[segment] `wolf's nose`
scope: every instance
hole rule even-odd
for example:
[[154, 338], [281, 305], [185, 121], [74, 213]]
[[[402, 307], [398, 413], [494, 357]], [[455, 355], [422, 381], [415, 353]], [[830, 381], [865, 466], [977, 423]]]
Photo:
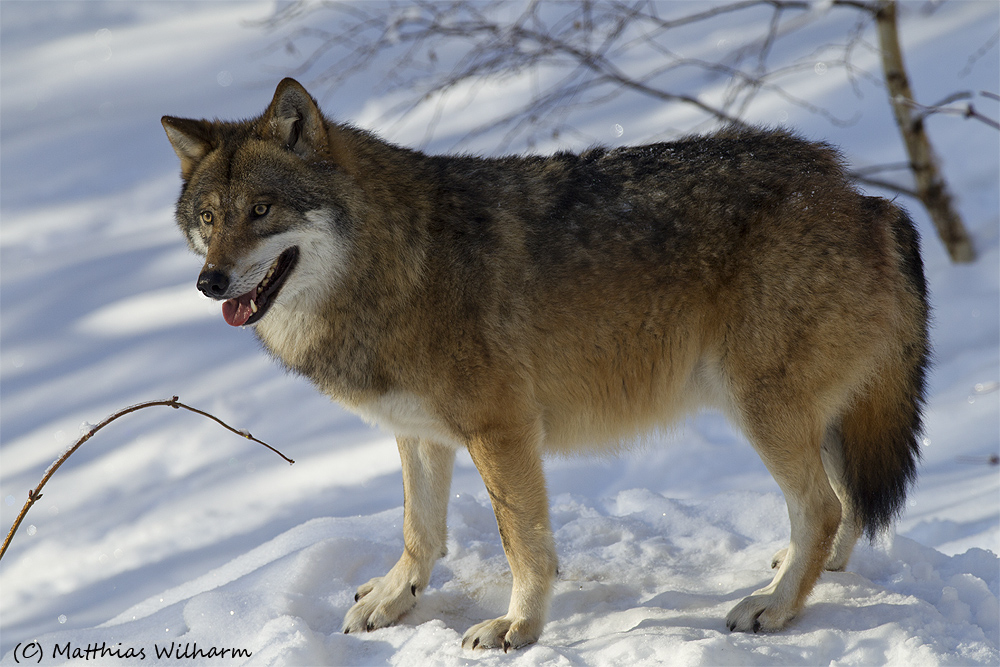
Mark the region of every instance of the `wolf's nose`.
[[210, 298], [221, 299], [227, 291], [229, 287], [229, 279], [226, 274], [218, 270], [205, 270], [200, 274], [197, 284], [198, 289]]

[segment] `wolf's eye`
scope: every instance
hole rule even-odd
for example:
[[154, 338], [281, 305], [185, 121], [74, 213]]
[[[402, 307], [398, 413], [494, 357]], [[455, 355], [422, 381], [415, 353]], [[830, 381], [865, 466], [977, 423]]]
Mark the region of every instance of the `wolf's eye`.
[[212, 212], [208, 211], [203, 211], [200, 216], [202, 222], [207, 225], [213, 225], [213, 216]]
[[269, 212], [269, 205], [263, 204], [258, 204], [253, 207], [253, 215], [256, 217], [262, 217]]

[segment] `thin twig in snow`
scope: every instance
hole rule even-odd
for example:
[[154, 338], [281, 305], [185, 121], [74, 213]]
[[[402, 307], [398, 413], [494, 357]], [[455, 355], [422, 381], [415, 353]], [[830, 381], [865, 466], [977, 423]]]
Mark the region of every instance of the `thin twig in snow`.
[[154, 406], [167, 406], [176, 409], [182, 408], [213, 420], [225, 428], [236, 434], [263, 445], [280, 456], [291, 464], [295, 462], [270, 445], [254, 437], [247, 430], [237, 430], [213, 415], [180, 402], [177, 395], [168, 400], [150, 401], [121, 409], [90, 429], [79, 438], [75, 444], [71, 447], [50, 466], [37, 486], [28, 492], [28, 499], [15, 521], [6, 538], [0, 551], [0, 559], [2, 559], [13, 537], [32, 505], [42, 497], [41, 490], [62, 464], [100, 429], [123, 416], [141, 409]]

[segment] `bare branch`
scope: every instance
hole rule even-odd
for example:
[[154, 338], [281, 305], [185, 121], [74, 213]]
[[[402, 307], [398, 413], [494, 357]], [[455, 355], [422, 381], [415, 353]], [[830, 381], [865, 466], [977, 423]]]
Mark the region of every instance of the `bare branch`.
[[41, 490], [63, 463], [99, 430], [121, 417], [141, 409], [154, 406], [167, 406], [176, 409], [182, 408], [211, 419], [225, 428], [236, 434], [265, 446], [291, 464], [295, 462], [267, 443], [253, 437], [248, 431], [235, 429], [213, 415], [179, 402], [177, 395], [168, 400], [153, 401], [142, 403], [121, 409], [90, 429], [79, 438], [76, 443], [54, 462], [45, 473], [37, 486], [28, 492], [28, 499], [8, 533], [0, 551], [0, 559], [2, 559], [13, 537], [27, 513], [34, 503], [42, 497]]
[[868, 177], [854, 172], [849, 174], [858, 183], [886, 190], [910, 197], [919, 201], [920, 197], [917, 191], [894, 182]]
[[912, 111], [919, 106], [914, 100], [902, 56], [897, 27], [897, 5], [895, 0], [883, 0], [876, 14], [876, 22], [881, 49], [887, 88], [898, 126], [909, 156], [919, 198], [928, 212], [953, 262], [972, 262], [975, 257], [972, 242], [956, 210], [931, 148], [922, 117], [913, 117]]
[[959, 78], [963, 78], [972, 72], [973, 68], [977, 62], [991, 50], [997, 46], [1000, 41], [1000, 29], [992, 35], [988, 41], [984, 44], [973, 54], [969, 56], [966, 66], [958, 73]]
[[[977, 120], [1000, 131], [1000, 125], [997, 121], [983, 115], [976, 110], [971, 102], [960, 107], [953, 107], [947, 106], [957, 101], [973, 99], [974, 95], [971, 91], [964, 91], [955, 93], [932, 105], [926, 106], [913, 101], [905, 101], [908, 105], [921, 112], [914, 117], [914, 122], [920, 122], [935, 114], [945, 114], [956, 115]], [[989, 97], [985, 92], [980, 94]]]

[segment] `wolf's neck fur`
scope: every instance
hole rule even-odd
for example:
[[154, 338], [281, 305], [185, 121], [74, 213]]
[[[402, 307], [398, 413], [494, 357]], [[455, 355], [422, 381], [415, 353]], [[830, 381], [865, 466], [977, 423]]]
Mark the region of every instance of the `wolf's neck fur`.
[[422, 178], [428, 160], [423, 154], [384, 142], [358, 128], [327, 123], [327, 128], [338, 173], [350, 179], [356, 195], [337, 202], [348, 210], [320, 209], [305, 213], [316, 231], [308, 248], [303, 248], [295, 282], [303, 285], [288, 299], [275, 303], [273, 311], [256, 326], [256, 334], [271, 354], [287, 367], [310, 378], [322, 391], [348, 404], [357, 404], [399, 387], [395, 366], [401, 355], [424, 345], [407, 321], [416, 317], [427, 286], [428, 231], [433, 183]]

